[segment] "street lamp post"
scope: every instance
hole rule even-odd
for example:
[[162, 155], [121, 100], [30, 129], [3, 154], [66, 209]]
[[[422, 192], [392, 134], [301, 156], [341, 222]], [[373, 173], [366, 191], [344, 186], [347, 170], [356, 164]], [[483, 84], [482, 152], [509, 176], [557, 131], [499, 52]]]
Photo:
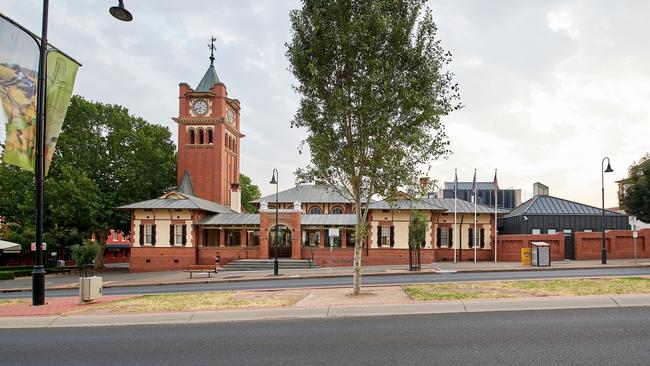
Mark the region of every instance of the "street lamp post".
[[274, 275], [278, 275], [279, 266], [279, 262], [278, 255], [279, 257], [278, 248], [278, 186], [278, 182], [279, 178], [277, 169], [273, 169], [273, 174], [271, 179], [270, 184], [276, 184], [276, 194], [275, 213], [276, 211], [275, 220], [275, 225], [274, 256]]
[[[45, 272], [43, 264], [43, 252], [42, 247], [44, 211], [44, 199], [45, 161], [44, 157], [45, 147], [46, 125], [47, 120], [46, 115], [46, 81], [47, 71], [46, 67], [48, 43], [47, 39], [47, 35], [49, 15], [49, 0], [43, 0], [42, 25], [39, 55], [39, 62], [37, 92], [36, 138], [35, 151], [36, 158], [35, 175], [36, 194], [35, 221], [35, 264], [32, 273], [32, 305], [35, 306], [45, 305], [45, 282], [44, 280]], [[119, 7], [112, 7], [109, 11], [115, 17], [120, 20], [129, 21], [134, 17], [124, 8], [123, 0], [119, 0]], [[114, 8], [119, 10], [114, 12]]]
[[[604, 157], [601, 163], [601, 186], [602, 208], [601, 226], [602, 242], [601, 263], [606, 265], [607, 261], [606, 243], [605, 234], [605, 215], [604, 192], [604, 173], [614, 172], [611, 167], [609, 157]], [[606, 159], [608, 163], [606, 170], [604, 167], [604, 163]]]

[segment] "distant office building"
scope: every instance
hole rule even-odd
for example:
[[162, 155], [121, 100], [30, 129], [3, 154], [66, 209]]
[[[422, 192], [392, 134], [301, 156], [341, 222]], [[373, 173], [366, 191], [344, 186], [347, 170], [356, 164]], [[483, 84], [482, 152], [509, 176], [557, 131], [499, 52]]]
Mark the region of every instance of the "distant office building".
[[[513, 209], [521, 204], [521, 190], [512, 188], [504, 189], [499, 188], [497, 192], [497, 207], [504, 209]], [[494, 186], [493, 182], [477, 182], [477, 204], [494, 207]], [[457, 198], [465, 201], [472, 202], [473, 186], [473, 182], [458, 182], [458, 187]], [[435, 196], [439, 198], [454, 198], [454, 182], [445, 182], [443, 187], [436, 195], [430, 194], [429, 196]]]

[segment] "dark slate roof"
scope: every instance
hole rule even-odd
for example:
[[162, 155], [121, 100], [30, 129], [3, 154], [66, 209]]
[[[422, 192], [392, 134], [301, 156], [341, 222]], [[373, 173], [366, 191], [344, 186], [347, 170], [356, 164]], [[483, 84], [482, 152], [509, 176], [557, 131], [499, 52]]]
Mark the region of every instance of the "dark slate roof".
[[[427, 201], [446, 210], [449, 214], [454, 212], [454, 198], [434, 198], [426, 198], [425, 201]], [[461, 213], [474, 213], [474, 203], [459, 199], [456, 199], [456, 212]], [[494, 207], [480, 204], [476, 204], [476, 213], [494, 213]], [[501, 208], [497, 208], [498, 214], [506, 214], [509, 210]]]
[[345, 225], [349, 226], [352, 225], [356, 225], [356, 214], [302, 214], [301, 217], [301, 225]]
[[[493, 190], [494, 186], [493, 182], [478, 182], [476, 183], [477, 187], [477, 190]], [[471, 190], [473, 189], [472, 184], [473, 186], [473, 182], [469, 181], [471, 182], [458, 182], [458, 190]], [[444, 189], [451, 190], [455, 189], [454, 188], [454, 182], [444, 182]]]
[[195, 195], [193, 186], [190, 175], [187, 171], [185, 171], [182, 179], [177, 191], [181, 193], [193, 196]]
[[[303, 203], [350, 203], [350, 201], [335, 191], [335, 190], [324, 185], [316, 184], [303, 184], [278, 193], [278, 202], [287, 203], [292, 203], [296, 201]], [[276, 195], [272, 194], [253, 201], [253, 202], [258, 203], [262, 201], [272, 203], [276, 201]]]
[[206, 217], [195, 224], [199, 225], [259, 225], [260, 223], [259, 214], [241, 213], [227, 213], [225, 214], [218, 214]]
[[[601, 215], [603, 211], [599, 208], [547, 195], [538, 195], [523, 203], [504, 217], [511, 217], [525, 215]], [[607, 210], [606, 209], [605, 214], [615, 216], [625, 216], [622, 214]]]
[[[198, 209], [209, 212], [220, 213], [234, 213], [234, 211], [229, 208], [214, 202], [190, 195], [179, 192], [170, 192], [162, 197], [155, 199], [134, 203], [118, 207], [116, 209], [124, 210], [143, 209]], [[182, 198], [168, 198], [172, 195], [176, 195]]]
[[210, 65], [208, 69], [195, 90], [195, 91], [200, 92], [207, 92], [211, 91], [212, 87], [220, 82], [219, 78], [213, 65]]

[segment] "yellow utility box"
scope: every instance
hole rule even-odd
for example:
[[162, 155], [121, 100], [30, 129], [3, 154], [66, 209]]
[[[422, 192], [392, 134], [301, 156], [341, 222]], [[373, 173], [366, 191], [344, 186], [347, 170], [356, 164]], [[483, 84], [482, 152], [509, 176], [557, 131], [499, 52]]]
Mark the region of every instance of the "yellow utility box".
[[521, 248], [521, 265], [527, 266], [531, 266], [531, 248]]

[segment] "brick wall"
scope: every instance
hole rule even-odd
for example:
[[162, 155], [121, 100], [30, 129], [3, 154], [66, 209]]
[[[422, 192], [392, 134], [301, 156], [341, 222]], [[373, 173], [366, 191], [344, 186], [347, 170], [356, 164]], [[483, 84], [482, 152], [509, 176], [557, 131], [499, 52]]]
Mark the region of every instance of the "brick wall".
[[[326, 267], [333, 266], [353, 266], [354, 248], [333, 248], [331, 255], [331, 263], [330, 260], [330, 248], [316, 248], [302, 248], [302, 257], [305, 259], [311, 259], [313, 254], [314, 261], [317, 265]], [[362, 265], [397, 265], [401, 264], [408, 265], [409, 257], [408, 249], [382, 248], [372, 248], [367, 251], [364, 247], [362, 250]], [[433, 261], [435, 249], [421, 249], [420, 253], [422, 264], [428, 264]]]
[[[439, 248], [435, 250], [435, 261], [454, 261], [454, 250], [447, 248]], [[474, 261], [474, 249], [462, 249], [462, 255], [458, 249], [456, 254], [457, 260], [462, 261]], [[493, 260], [493, 251], [490, 249], [481, 249], [477, 248], [476, 255], [478, 261], [488, 261]]]
[[531, 247], [530, 242], [537, 241], [545, 242], [550, 244], [551, 258], [552, 261], [558, 261], [563, 260], [565, 251], [564, 246], [564, 233], [558, 233], [556, 234], [542, 234], [538, 235], [528, 234], [498, 235], [497, 258], [498, 261], [509, 262], [520, 262], [521, 258], [521, 249]]
[[178, 270], [186, 269], [188, 265], [196, 263], [196, 253], [195, 248], [181, 247], [155, 248], [157, 247], [132, 247], [130, 257], [130, 272], [137, 272], [159, 271]]
[[[608, 259], [634, 259], [634, 243], [631, 230], [611, 230], [605, 232], [607, 256]], [[602, 232], [577, 232], [575, 235], [576, 260], [594, 260], [601, 259], [602, 243]], [[643, 229], [638, 232], [637, 245], [637, 258], [650, 258], [650, 229]]]

